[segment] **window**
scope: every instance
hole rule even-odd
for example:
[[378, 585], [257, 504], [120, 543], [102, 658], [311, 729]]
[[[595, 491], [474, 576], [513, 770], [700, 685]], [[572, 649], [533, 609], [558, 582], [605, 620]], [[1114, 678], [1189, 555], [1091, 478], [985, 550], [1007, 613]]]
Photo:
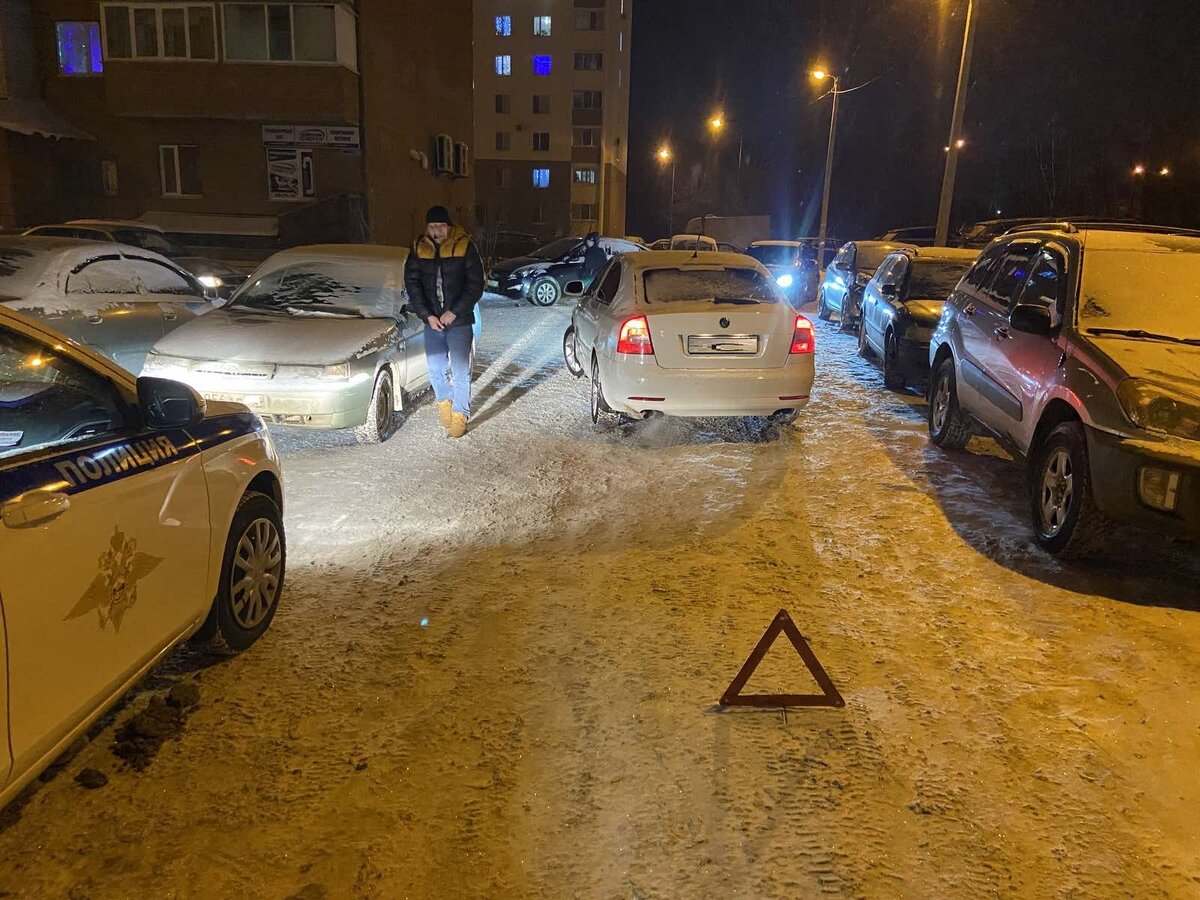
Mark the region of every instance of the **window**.
[[534, 76], [550, 76], [552, 69], [552, 57], [549, 55], [534, 55], [532, 59], [532, 67]]
[[599, 145], [599, 128], [580, 128], [578, 127], [573, 129], [573, 147], [595, 147]]
[[[123, 430], [128, 425], [121, 400], [110, 382], [46, 346], [11, 331], [0, 329], [0, 389], [18, 401], [0, 406], [0, 457], [13, 456], [51, 445], [82, 442]], [[20, 400], [35, 397], [39, 399], [26, 403]]]
[[619, 289], [621, 277], [621, 267], [619, 262], [614, 259], [609, 262], [607, 268], [602, 269], [595, 282], [599, 285], [594, 295], [596, 302], [606, 305], [612, 302], [616, 297]]
[[1009, 246], [997, 270], [997, 274], [989, 291], [989, 299], [1002, 306], [1007, 307], [1028, 278], [1033, 266], [1033, 262], [1039, 248], [1037, 244], [1027, 243], [1014, 243]]
[[574, 180], [576, 183], [593, 184], [597, 183], [597, 169], [593, 166], [576, 166], [574, 170]]
[[532, 100], [532, 112], [535, 114], [550, 114], [550, 95], [542, 95], [534, 94]]
[[497, 176], [497, 186], [503, 188], [507, 188], [511, 186], [511, 168], [508, 166], [502, 166], [496, 170]]
[[550, 132], [533, 132], [532, 148], [534, 151], [547, 152], [550, 150]]
[[1004, 252], [1004, 246], [998, 246], [984, 252], [978, 259], [965, 278], [965, 284], [973, 288], [982, 290], [990, 283], [992, 275]]
[[203, 297], [203, 289], [189, 279], [176, 269], [156, 260], [138, 257], [127, 257], [127, 265], [146, 294]]
[[602, 91], [594, 90], [577, 90], [573, 92], [573, 109], [602, 109]]
[[532, 184], [534, 188], [544, 189], [549, 187], [550, 177], [550, 170], [547, 168], [534, 168], [532, 171]]
[[139, 293], [139, 286], [132, 270], [123, 258], [117, 255], [111, 255], [91, 259], [77, 267], [68, 274], [65, 288], [67, 295], [91, 295], [95, 294], [118, 295], [135, 295]]
[[495, 133], [495, 150], [500, 151], [508, 151], [511, 146], [511, 136], [509, 132], [499, 131]]
[[1060, 311], [1063, 298], [1064, 268], [1062, 257], [1056, 252], [1043, 248], [1035, 259], [1032, 273], [1020, 296], [1019, 303], [1044, 306], [1053, 312]]
[[535, 16], [533, 20], [533, 31], [535, 36], [551, 36], [551, 16], [545, 15], [543, 16]]
[[330, 4], [244, 3], [227, 3], [222, 6], [226, 59], [233, 61], [255, 61], [329, 63], [338, 62], [337, 42], [338, 30], [334, 6]]
[[216, 14], [212, 5], [151, 3], [134, 6], [116, 5], [103, 7], [105, 55], [111, 59], [175, 59], [216, 60]]
[[499, 114], [506, 114], [511, 112], [511, 95], [507, 94], [495, 94], [495, 112]]
[[545, 204], [539, 201], [535, 204], [535, 208], [533, 222], [535, 224], [544, 224], [546, 220], [545, 209]]
[[598, 204], [571, 204], [571, 219], [581, 221], [595, 221], [598, 217]]
[[574, 69], [578, 71], [600, 71], [603, 67], [603, 53], [597, 52], [576, 52], [574, 55]]
[[577, 10], [575, 13], [575, 24], [576, 30], [587, 31], [599, 31], [604, 29], [604, 11]]
[[202, 192], [198, 147], [179, 145], [160, 145], [159, 150], [161, 186], [163, 196], [199, 196]]
[[453, 175], [456, 177], [467, 177], [469, 173], [469, 146], [464, 142], [457, 142], [454, 144]]
[[433, 137], [433, 170], [438, 173], [450, 173], [453, 169], [453, 140], [448, 134], [442, 133]]
[[56, 24], [57, 48], [60, 74], [69, 75], [89, 75], [103, 73], [103, 58], [99, 22], [60, 22]]
[[495, 35], [506, 37], [511, 36], [512, 23], [511, 19], [511, 15], [497, 15], [494, 20], [495, 30]]
[[511, 76], [511, 55], [496, 55], [494, 58], [494, 71], [497, 76]]

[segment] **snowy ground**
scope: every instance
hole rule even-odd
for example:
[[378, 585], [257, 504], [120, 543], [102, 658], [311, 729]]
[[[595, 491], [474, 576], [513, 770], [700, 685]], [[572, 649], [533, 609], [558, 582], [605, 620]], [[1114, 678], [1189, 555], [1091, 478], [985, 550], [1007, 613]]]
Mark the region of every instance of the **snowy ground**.
[[[586, 387], [563, 370], [559, 342], [569, 311], [488, 306], [473, 433], [459, 443], [442, 439], [427, 399], [384, 447], [358, 447], [342, 436], [282, 433], [290, 556], [285, 601], [268, 636], [243, 657], [215, 662], [182, 651], [59, 772], [0, 818], [0, 897], [629, 897], [1144, 897], [1200, 895], [1200, 717], [1195, 688], [1200, 662], [1199, 567], [1194, 550], [1123, 534], [1110, 563], [1067, 568], [1029, 542], [1021, 471], [987, 440], [949, 456], [927, 445], [920, 397], [891, 394], [836, 328], [818, 327], [818, 391], [794, 432], [730, 422], [669, 422], [596, 431], [587, 420]], [[844, 709], [719, 711], [716, 701], [779, 607], [788, 609], [848, 702]], [[181, 680], [199, 684], [202, 703], [144, 772], [121, 768], [110, 749], [114, 729], [155, 694]], [[800, 664], [778, 644], [748, 689], [797, 692], [814, 687]], [[72, 781], [85, 766], [105, 771], [109, 784], [89, 792]]]

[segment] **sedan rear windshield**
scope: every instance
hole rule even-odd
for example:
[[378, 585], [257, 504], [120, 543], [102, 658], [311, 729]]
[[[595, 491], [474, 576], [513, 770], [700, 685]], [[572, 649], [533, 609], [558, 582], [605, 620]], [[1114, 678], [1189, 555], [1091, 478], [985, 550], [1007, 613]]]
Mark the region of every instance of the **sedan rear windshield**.
[[943, 300], [949, 297], [966, 271], [971, 267], [973, 260], [953, 261], [921, 261], [919, 258], [913, 261], [908, 292], [908, 298], [921, 299]]
[[397, 317], [403, 301], [402, 267], [399, 262], [348, 259], [344, 260], [314, 260], [296, 263], [273, 271], [253, 281], [236, 294], [230, 305], [293, 313], [310, 314], [357, 315], [365, 317]]
[[51, 258], [49, 254], [39, 253], [22, 247], [0, 246], [0, 298], [15, 299], [22, 298], [37, 286], [43, 280]]
[[1200, 339], [1200, 251], [1200, 241], [1188, 240], [1175, 252], [1091, 249], [1084, 254], [1077, 325], [1083, 330], [1094, 329], [1136, 330], [1182, 339]]
[[766, 245], [764, 246], [752, 246], [745, 251], [747, 255], [768, 266], [772, 265], [781, 266], [795, 265], [799, 256], [799, 248], [794, 246]]
[[725, 268], [721, 269], [658, 269], [647, 271], [643, 277], [645, 298], [647, 303], [703, 300], [752, 303], [756, 302], [775, 303], [780, 299], [774, 280], [751, 268]]

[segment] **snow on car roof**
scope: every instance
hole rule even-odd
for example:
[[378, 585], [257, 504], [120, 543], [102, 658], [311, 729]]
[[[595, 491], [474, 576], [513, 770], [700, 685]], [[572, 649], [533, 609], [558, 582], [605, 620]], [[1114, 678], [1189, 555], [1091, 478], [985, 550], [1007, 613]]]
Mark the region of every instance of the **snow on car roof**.
[[698, 254], [691, 250], [664, 250], [662, 251], [650, 251], [624, 256], [630, 266], [639, 271], [669, 268], [713, 268], [732, 267], [736, 268], [759, 267], [759, 263], [750, 257], [741, 254], [719, 251], [703, 251]]
[[803, 242], [790, 240], [759, 240], [751, 243], [750, 247], [765, 247], [769, 246], [792, 247], [799, 247], [803, 245]]
[[921, 247], [911, 252], [914, 257], [921, 259], [960, 260], [971, 260], [977, 258], [981, 251], [977, 249], [942, 247]]
[[85, 227], [106, 228], [138, 229], [164, 233], [164, 229], [159, 226], [150, 223], [130, 220], [110, 219], [77, 219], [68, 221], [64, 225]]
[[309, 260], [328, 260], [359, 259], [377, 261], [395, 260], [402, 261], [406, 259], [409, 252], [408, 248], [389, 245], [359, 244], [323, 244], [296, 247], [278, 252], [270, 257], [268, 261], [285, 259], [289, 262], [301, 262]]

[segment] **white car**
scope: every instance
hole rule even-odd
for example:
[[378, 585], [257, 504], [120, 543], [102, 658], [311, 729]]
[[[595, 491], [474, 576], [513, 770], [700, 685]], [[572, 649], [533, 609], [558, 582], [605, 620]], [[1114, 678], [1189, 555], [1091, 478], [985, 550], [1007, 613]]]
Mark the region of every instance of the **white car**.
[[132, 376], [101, 356], [22, 315], [0, 309], [0, 622], [0, 806], [13, 797], [179, 642], [191, 636], [235, 651], [247, 648], [268, 628], [283, 588], [285, 557], [281, 482], [276, 452], [261, 420], [244, 407], [205, 402], [184, 384]]
[[578, 304], [564, 338], [564, 353], [569, 370], [577, 376], [590, 373], [592, 422], [611, 412], [640, 419], [656, 414], [680, 416], [769, 416], [790, 423], [807, 403], [813, 382], [815, 338], [812, 323], [790, 307], [771, 274], [762, 264], [741, 254], [664, 251], [642, 253], [613, 258]]
[[718, 243], [714, 238], [701, 234], [678, 234], [671, 237], [668, 249], [688, 251], [715, 252], [719, 251]]

